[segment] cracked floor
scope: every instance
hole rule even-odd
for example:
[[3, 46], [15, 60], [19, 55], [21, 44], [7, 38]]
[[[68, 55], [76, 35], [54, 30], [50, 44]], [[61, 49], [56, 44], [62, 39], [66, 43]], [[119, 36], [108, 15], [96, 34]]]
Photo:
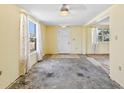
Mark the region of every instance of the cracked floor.
[[31, 70], [24, 76], [20, 77], [18, 81], [13, 84], [10, 88], [13, 89], [117, 89], [122, 88], [120, 85], [110, 79], [109, 76], [102, 68], [98, 67], [97, 67], [87, 60], [85, 56], [81, 55], [77, 55], [80, 57], [72, 58], [54, 58], [50, 56], [52, 55], [47, 55], [47, 57], [41, 62], [40, 62], [33, 66]]

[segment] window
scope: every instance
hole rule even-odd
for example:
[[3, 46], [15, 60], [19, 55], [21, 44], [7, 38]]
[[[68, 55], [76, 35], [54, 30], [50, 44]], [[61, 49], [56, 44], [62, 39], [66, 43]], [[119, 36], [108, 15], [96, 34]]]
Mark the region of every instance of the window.
[[98, 28], [98, 42], [109, 42], [109, 29], [105, 29], [104, 27], [104, 29]]
[[28, 30], [29, 28], [29, 32], [30, 44], [29, 42], [30, 46], [29, 44], [30, 48], [30, 52], [36, 51], [36, 25], [33, 21], [29, 20], [28, 23], [29, 27]]

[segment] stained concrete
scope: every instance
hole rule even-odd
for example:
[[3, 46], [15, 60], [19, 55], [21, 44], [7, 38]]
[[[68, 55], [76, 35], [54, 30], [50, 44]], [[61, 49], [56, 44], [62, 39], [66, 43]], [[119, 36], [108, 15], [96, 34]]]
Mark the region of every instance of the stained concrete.
[[87, 60], [83, 55], [78, 58], [65, 58], [67, 59], [59, 58], [50, 58], [50, 55], [46, 57], [44, 61], [40, 62], [33, 66], [31, 70], [24, 76], [19, 79], [15, 84], [14, 84], [9, 88], [14, 88], [14, 89], [18, 88], [25, 89], [107, 89], [122, 88], [120, 85], [110, 79], [108, 75], [102, 68], [98, 67], [97, 67]]

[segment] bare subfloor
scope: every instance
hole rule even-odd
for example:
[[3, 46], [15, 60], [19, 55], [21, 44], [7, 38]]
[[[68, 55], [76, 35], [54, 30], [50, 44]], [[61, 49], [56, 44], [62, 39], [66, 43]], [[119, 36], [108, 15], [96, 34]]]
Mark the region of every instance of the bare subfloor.
[[16, 88], [29, 89], [27, 88], [34, 89], [95, 89], [105, 89], [118, 88], [122, 88], [117, 83], [111, 80], [110, 79], [108, 75], [102, 68], [98, 67], [97, 67], [90, 62], [82, 55], [79, 56], [79, 59], [78, 57], [74, 58], [51, 58], [51, 55], [50, 55], [46, 57], [44, 61], [38, 63], [34, 66], [32, 68], [27, 74], [19, 79], [19, 81], [18, 81], [9, 88]]

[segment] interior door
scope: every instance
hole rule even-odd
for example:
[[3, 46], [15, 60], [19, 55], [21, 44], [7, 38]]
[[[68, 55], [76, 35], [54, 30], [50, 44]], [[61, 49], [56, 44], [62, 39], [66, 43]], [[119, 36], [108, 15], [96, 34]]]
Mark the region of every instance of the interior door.
[[71, 48], [70, 35], [70, 30], [66, 29], [61, 29], [63, 30], [59, 30], [57, 35], [59, 36], [57, 36], [58, 40], [58, 52], [61, 53], [71, 53]]

